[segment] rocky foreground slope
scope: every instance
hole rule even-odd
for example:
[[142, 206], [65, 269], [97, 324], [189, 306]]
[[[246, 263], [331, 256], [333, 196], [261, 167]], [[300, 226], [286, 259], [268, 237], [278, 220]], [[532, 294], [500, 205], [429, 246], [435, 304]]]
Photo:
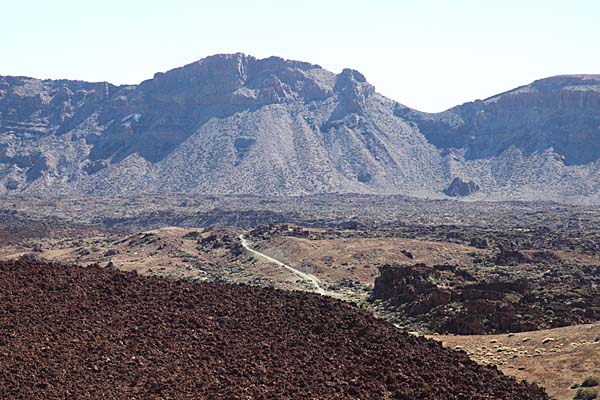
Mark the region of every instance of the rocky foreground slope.
[[402, 333], [383, 321], [377, 320], [347, 304], [313, 295], [249, 287], [167, 281], [93, 267], [59, 266], [24, 260], [0, 265], [0, 397], [36, 399], [59, 398], [123, 398], [332, 399], [548, 399], [541, 389], [504, 376], [497, 369], [472, 362], [465, 353], [443, 349], [438, 343]]
[[359, 71], [347, 69], [336, 75], [316, 65], [277, 58], [258, 59], [241, 54], [213, 56], [158, 75], [138, 85], [116, 86], [110, 84], [0, 76], [0, 194], [23, 193], [125, 194], [167, 192], [262, 194], [297, 194], [343, 192], [401, 194], [420, 196], [443, 196], [442, 192], [455, 177], [474, 182], [482, 188], [477, 197], [496, 199], [570, 199], [582, 197], [600, 201], [600, 76], [566, 76], [550, 78], [482, 101], [478, 100], [438, 114], [421, 113], [381, 96]]

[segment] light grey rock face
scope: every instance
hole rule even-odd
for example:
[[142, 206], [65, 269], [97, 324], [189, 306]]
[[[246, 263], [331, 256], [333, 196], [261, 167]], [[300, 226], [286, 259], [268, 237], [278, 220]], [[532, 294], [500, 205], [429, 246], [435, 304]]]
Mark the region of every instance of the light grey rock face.
[[97, 138], [90, 156], [94, 160], [111, 158], [113, 163], [118, 162], [135, 153], [154, 163], [162, 160], [192, 135], [203, 125], [213, 118], [222, 119], [244, 111], [255, 110], [270, 104], [287, 104], [323, 100], [332, 95], [335, 76], [317, 66], [298, 62], [290, 62], [274, 57], [262, 60], [240, 54], [213, 56], [166, 73], [155, 74], [155, 78], [142, 83], [132, 91], [123, 93], [105, 109], [103, 115], [106, 121], [115, 121], [104, 134]]
[[429, 114], [421, 113], [399, 106], [396, 112], [398, 116], [407, 118], [417, 124], [430, 142], [441, 148], [463, 148], [467, 159], [483, 159], [500, 155], [512, 146], [518, 148], [526, 156], [552, 149], [563, 158], [566, 165], [582, 165], [600, 160], [600, 75], [574, 75], [572, 76], [559, 76], [536, 81], [529, 85], [486, 99], [464, 104], [439, 114]]
[[260, 194], [302, 194], [332, 192], [380, 193], [438, 197], [456, 175], [479, 183], [481, 190], [471, 198], [512, 199], [569, 199], [600, 194], [600, 132], [597, 76], [554, 77], [483, 101], [465, 104], [440, 114], [427, 114], [411, 110], [378, 94], [361, 73], [348, 69], [337, 75], [310, 64], [273, 57], [261, 60], [241, 54], [213, 56], [156, 76], [136, 86], [117, 87], [109, 84], [65, 81], [44, 81], [28, 78], [0, 77], [0, 193], [51, 193], [124, 194], [146, 192], [237, 193]]
[[90, 150], [85, 138], [90, 135], [100, 134], [103, 128], [96, 123], [97, 113], [120, 88], [106, 83], [92, 83], [72, 81], [44, 81], [36, 79], [20, 77], [0, 77], [0, 193], [19, 191], [24, 189], [41, 179], [51, 182], [58, 181], [66, 181], [76, 178], [85, 165], [85, 156]]

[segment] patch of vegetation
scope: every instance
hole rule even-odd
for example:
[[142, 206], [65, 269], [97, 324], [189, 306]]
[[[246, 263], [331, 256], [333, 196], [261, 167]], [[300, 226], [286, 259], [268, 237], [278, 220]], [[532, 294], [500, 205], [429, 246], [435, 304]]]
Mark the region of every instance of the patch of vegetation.
[[585, 378], [581, 385], [583, 387], [594, 387], [599, 385], [600, 383], [600, 378], [599, 378], [595, 376], [589, 376]]
[[592, 400], [597, 399], [598, 395], [598, 391], [597, 389], [587, 388], [582, 388], [578, 389], [573, 399], [574, 400]]

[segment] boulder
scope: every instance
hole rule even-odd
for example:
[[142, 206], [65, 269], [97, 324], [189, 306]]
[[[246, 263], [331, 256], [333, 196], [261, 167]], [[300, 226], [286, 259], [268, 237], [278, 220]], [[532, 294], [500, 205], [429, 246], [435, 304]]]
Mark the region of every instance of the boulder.
[[448, 187], [443, 191], [447, 196], [454, 197], [461, 197], [468, 196], [480, 190], [480, 188], [478, 184], [472, 181], [467, 182], [462, 180], [460, 177], [455, 177]]

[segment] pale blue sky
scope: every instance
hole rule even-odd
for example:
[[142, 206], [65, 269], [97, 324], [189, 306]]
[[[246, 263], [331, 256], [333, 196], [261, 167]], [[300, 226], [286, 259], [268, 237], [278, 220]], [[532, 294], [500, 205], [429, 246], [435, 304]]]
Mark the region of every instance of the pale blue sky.
[[486, 1], [464, 0], [433, 1], [369, 0], [307, 0], [303, 1], [269, 0], [225, 0], [213, 1], [175, 0], [154, 1], [18, 0], [0, 4], [0, 75], [24, 75], [42, 78], [64, 78], [134, 84], [152, 77], [154, 72], [168, 70], [216, 53], [242, 52], [259, 57], [274, 55], [316, 63], [337, 73], [346, 66], [362, 71], [379, 92], [404, 104], [425, 111], [439, 111], [460, 103], [486, 97], [546, 76], [570, 73], [600, 73], [600, 2], [589, 0], [553, 1], [522, 0]]

